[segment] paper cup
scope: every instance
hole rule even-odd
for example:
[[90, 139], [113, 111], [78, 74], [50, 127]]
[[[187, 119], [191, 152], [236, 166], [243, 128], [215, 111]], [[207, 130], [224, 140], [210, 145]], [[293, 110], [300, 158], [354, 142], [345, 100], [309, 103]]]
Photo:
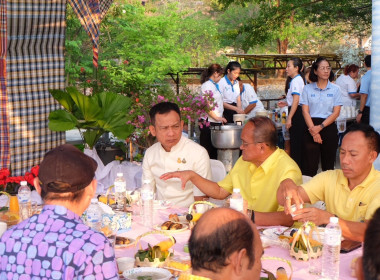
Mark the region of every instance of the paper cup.
[[135, 264], [135, 259], [130, 257], [121, 257], [116, 259], [118, 267], [119, 272], [123, 272], [128, 270], [134, 268]]
[[7, 229], [7, 224], [4, 222], [0, 222], [0, 238]]

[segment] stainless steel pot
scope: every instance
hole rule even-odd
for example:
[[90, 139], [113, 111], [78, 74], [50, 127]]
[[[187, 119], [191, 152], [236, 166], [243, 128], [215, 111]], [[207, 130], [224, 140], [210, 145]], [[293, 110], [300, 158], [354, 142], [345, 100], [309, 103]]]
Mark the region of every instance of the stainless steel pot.
[[241, 143], [241, 138], [240, 138], [243, 127], [238, 125], [223, 125], [219, 126], [212, 126], [211, 129], [211, 141], [214, 147], [215, 147], [219, 149], [236, 149], [240, 147]]

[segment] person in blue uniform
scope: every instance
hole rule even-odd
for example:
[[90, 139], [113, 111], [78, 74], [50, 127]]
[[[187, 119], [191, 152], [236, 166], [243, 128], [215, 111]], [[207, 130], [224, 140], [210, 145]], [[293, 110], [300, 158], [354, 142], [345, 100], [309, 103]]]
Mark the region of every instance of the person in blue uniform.
[[305, 152], [303, 160], [303, 174], [309, 176], [313, 176], [317, 174], [319, 162], [321, 160], [322, 171], [333, 169], [335, 164], [336, 152], [338, 145], [338, 131], [335, 121], [339, 115], [341, 107], [343, 104], [339, 86], [332, 84], [329, 80], [331, 73], [331, 67], [328, 61], [324, 57], [320, 57], [313, 63], [309, 78], [313, 83], [305, 85], [301, 98], [302, 109], [304, 118], [309, 132], [305, 136]]

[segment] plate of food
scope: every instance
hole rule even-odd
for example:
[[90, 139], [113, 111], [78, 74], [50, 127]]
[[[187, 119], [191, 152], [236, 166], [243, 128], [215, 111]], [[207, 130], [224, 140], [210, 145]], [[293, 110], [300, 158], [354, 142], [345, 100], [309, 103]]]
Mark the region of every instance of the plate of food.
[[188, 226], [188, 225], [182, 223], [169, 221], [166, 221], [160, 225], [156, 225], [154, 228], [157, 230], [159, 230], [170, 233], [176, 233], [185, 231], [189, 229]]
[[272, 227], [274, 228], [270, 228], [263, 230], [263, 235], [271, 239], [278, 239], [279, 236], [284, 234], [287, 229], [291, 229], [287, 227]]
[[188, 223], [188, 221], [186, 219], [186, 214], [170, 214], [169, 216], [169, 220], [175, 223]]
[[134, 244], [136, 240], [128, 237], [116, 236], [115, 245], [115, 249], [120, 249], [128, 247]]

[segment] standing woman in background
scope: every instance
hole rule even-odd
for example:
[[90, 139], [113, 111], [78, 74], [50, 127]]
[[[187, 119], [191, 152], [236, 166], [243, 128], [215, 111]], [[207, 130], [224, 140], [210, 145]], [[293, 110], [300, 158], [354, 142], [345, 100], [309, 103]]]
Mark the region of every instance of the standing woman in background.
[[332, 84], [329, 80], [332, 70], [328, 61], [324, 57], [320, 57], [313, 63], [309, 78], [313, 83], [305, 85], [301, 98], [302, 110], [305, 121], [309, 132], [305, 136], [305, 152], [303, 160], [304, 171], [303, 175], [312, 176], [317, 175], [319, 160], [321, 160], [322, 171], [334, 169], [334, 166], [338, 144], [338, 131], [335, 121], [339, 115], [342, 104], [342, 100], [339, 86]]
[[285, 87], [285, 92], [287, 93], [286, 100], [288, 108], [288, 115], [286, 121], [286, 129], [289, 130], [290, 138], [290, 155], [292, 158], [298, 165], [303, 173], [303, 165], [302, 160], [304, 152], [304, 137], [306, 129], [304, 118], [302, 114], [302, 108], [299, 103], [300, 101], [300, 97], [303, 91], [305, 84], [305, 79], [302, 72], [303, 64], [300, 58], [295, 57], [289, 60], [287, 64], [286, 72], [288, 76]]
[[244, 114], [241, 103], [240, 95], [240, 91], [239, 84], [237, 80], [240, 74], [241, 69], [241, 65], [236, 61], [232, 61], [228, 63], [225, 69], [224, 76], [218, 83], [220, 90], [223, 96], [224, 108], [224, 116], [228, 123], [233, 123], [233, 115], [237, 113], [240, 114]]
[[358, 66], [354, 64], [350, 64], [352, 65], [347, 65], [344, 69], [344, 74], [341, 75], [337, 78], [336, 83], [340, 88], [341, 90], [343, 106], [356, 106], [356, 98], [360, 97], [358, 92], [357, 94], [357, 85], [354, 79], [358, 77], [359, 70], [359, 66]]
[[211, 126], [220, 125], [227, 122], [227, 121], [223, 116], [224, 107], [223, 109], [223, 97], [219, 89], [218, 83], [223, 75], [223, 68], [218, 64], [212, 64], [202, 73], [201, 78], [201, 91], [202, 95], [207, 92], [211, 91], [216, 105], [215, 110], [208, 112], [208, 119], [200, 119], [199, 123], [200, 135], [200, 145], [204, 147], [207, 151], [211, 159], [217, 159], [217, 149], [212, 145], [211, 140], [211, 131], [209, 125], [205, 125], [208, 121]]

